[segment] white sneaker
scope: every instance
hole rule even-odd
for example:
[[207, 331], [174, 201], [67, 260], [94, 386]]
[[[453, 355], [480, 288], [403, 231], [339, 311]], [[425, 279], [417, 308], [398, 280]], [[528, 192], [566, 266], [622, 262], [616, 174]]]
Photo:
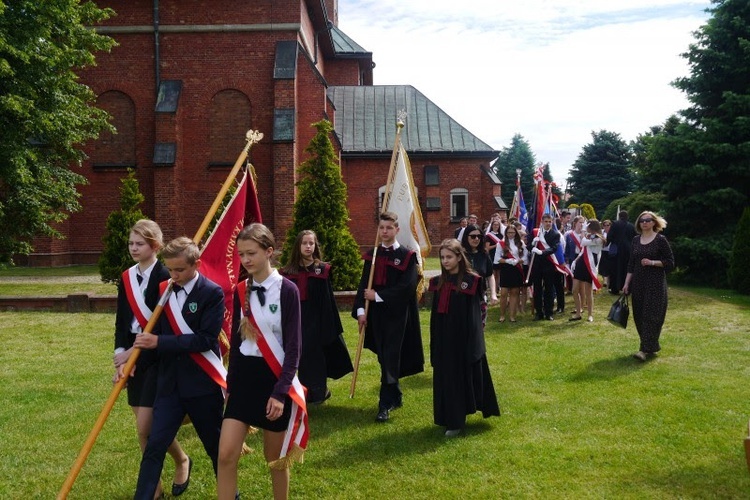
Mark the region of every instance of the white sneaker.
[[457, 436], [461, 433], [461, 429], [448, 429], [447, 431], [446, 429], [445, 436], [448, 437], [453, 437]]
[[593, 322], [594, 319], [593, 316], [588, 316], [588, 322]]

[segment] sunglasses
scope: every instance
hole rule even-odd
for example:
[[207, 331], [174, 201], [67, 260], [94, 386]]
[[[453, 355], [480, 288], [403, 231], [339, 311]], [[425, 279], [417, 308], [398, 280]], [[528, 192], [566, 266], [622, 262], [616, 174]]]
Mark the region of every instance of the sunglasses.
[[654, 219], [650, 218], [643, 218], [645, 219], [640, 219], [639, 223], [649, 223], [654, 222]]
[[477, 239], [481, 238], [481, 234], [469, 234], [468, 237], [472, 239]]

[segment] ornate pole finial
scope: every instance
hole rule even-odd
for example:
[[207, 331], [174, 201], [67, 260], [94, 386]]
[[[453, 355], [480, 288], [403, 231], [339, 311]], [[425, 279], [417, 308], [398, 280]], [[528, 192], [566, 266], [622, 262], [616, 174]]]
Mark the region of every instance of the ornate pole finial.
[[264, 135], [263, 133], [257, 130], [248, 130], [246, 133], [246, 151], [249, 151], [253, 144], [258, 143], [261, 141]]
[[406, 110], [402, 109], [397, 112], [397, 127], [400, 129], [404, 127], [405, 121], [407, 114]]

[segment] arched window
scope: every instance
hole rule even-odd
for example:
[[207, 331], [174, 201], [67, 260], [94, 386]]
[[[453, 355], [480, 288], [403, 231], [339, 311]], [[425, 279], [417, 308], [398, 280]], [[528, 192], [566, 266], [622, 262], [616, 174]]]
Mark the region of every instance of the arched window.
[[455, 188], [450, 190], [450, 195], [451, 219], [459, 219], [468, 215], [468, 190], [464, 188]]
[[210, 154], [209, 166], [232, 166], [245, 144], [245, 134], [251, 127], [251, 107], [250, 102], [246, 95], [236, 90], [229, 89], [218, 92], [211, 101], [209, 120], [209, 132]]
[[136, 144], [135, 105], [130, 96], [118, 91], [109, 91], [100, 95], [97, 99], [97, 106], [111, 114], [111, 124], [116, 128], [116, 134], [105, 130], [94, 143], [94, 149], [90, 156], [94, 168], [132, 168], [136, 166]]

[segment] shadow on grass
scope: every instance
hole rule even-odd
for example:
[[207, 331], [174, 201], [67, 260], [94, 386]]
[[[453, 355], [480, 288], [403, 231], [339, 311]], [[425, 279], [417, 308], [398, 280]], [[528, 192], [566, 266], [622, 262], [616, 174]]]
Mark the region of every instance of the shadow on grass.
[[572, 376], [570, 380], [574, 382], [581, 382], [603, 380], [611, 380], [622, 376], [626, 376], [636, 372], [648, 364], [651, 360], [644, 362], [639, 361], [628, 355], [609, 359], [596, 361], [590, 364], [578, 373]]
[[744, 458], [738, 459], [738, 455], [732, 456], [725, 456], [723, 460], [710, 462], [689, 467], [676, 468], [669, 470], [650, 471], [645, 474], [623, 479], [623, 488], [634, 489], [655, 497], [668, 498], [749, 498], [745, 495], [741, 495], [736, 486], [736, 478], [738, 474], [744, 476], [743, 482], [746, 486], [745, 493], [750, 490], [750, 476], [748, 476]]

